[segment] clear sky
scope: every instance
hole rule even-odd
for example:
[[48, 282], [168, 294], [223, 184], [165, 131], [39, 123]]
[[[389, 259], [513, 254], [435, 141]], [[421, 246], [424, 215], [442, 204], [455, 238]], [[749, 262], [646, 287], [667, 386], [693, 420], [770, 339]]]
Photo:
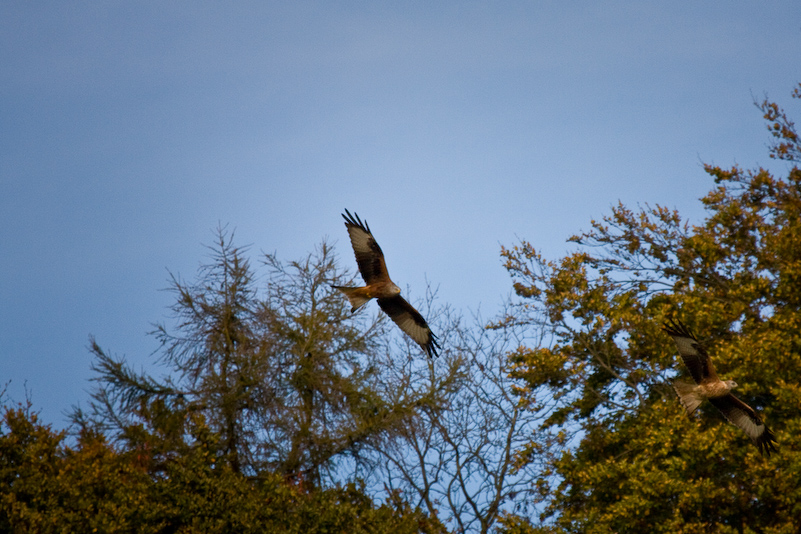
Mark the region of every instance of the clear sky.
[[438, 290], [438, 300], [466, 313], [480, 309], [485, 316], [493, 314], [512, 287], [499, 257], [499, 248], [525, 238], [554, 260], [572, 248], [564, 241], [618, 202], [664, 204], [699, 222], [704, 214], [697, 199], [713, 186], [701, 164], [787, 167], [768, 160], [766, 146], [770, 139], [752, 99], [768, 95], [801, 118], [788, 93], [801, 78], [801, 1], [451, 2], [31, 2], [14, 0], [0, 3], [0, 381], [14, 400], [25, 400], [25, 388], [45, 421], [62, 428], [70, 405], [87, 403], [90, 373], [89, 335], [94, 335], [101, 346], [142, 366], [158, 344], [146, 334], [155, 322], [169, 321], [168, 270], [191, 282], [219, 223], [236, 229], [236, 243], [252, 246], [254, 265], [260, 251], [275, 252], [284, 260], [300, 259], [325, 237], [334, 243], [344, 266], [355, 267], [340, 214], [345, 207], [366, 218], [383, 249], [394, 280], [420, 299], [428, 281]]

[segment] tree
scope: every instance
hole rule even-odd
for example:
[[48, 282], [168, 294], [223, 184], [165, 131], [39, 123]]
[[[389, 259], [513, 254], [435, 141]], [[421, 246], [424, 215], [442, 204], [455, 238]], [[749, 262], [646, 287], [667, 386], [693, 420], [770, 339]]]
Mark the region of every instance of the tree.
[[149, 481], [146, 475], [113, 451], [108, 445], [102, 435], [92, 432], [81, 433], [74, 448], [64, 447], [65, 432], [53, 432], [50, 427], [41, 424], [29, 405], [13, 408], [4, 406], [0, 430], [0, 529], [4, 532], [27, 532], [136, 530], [137, 514], [143, 511], [144, 498]]
[[[801, 237], [801, 169], [792, 166], [784, 180], [763, 169], [706, 167], [717, 186], [701, 200], [709, 214], [700, 226], [692, 226], [676, 212], [660, 206], [631, 210], [619, 203], [602, 221], [591, 221], [592, 229], [570, 239], [580, 248], [558, 262], [544, 260], [528, 242], [502, 251], [519, 300], [503, 324], [528, 324], [549, 330], [553, 342], [513, 353], [513, 375], [526, 383], [518, 392], [531, 408], [548, 417], [521, 453], [521, 462], [546, 461], [541, 475], [543, 522], [538, 528], [518, 517], [504, 518], [506, 532], [796, 532], [801, 509], [801, 455], [796, 438], [801, 427]], [[777, 436], [781, 450], [770, 459], [762, 457], [739, 429], [727, 423], [708, 405], [696, 419], [686, 417], [669, 384], [681, 369], [672, 342], [659, 328], [670, 317], [680, 318], [706, 341], [720, 375], [737, 380], [737, 395], [760, 411]], [[792, 123], [781, 109], [766, 100], [760, 106], [778, 143], [772, 147], [772, 156], [797, 163], [801, 148]]]
[[[202, 267], [198, 281], [190, 285], [172, 277], [172, 289], [177, 296], [173, 309], [177, 322], [174, 332], [161, 324], [154, 333], [162, 344], [160, 359], [173, 373], [161, 380], [131, 370], [123, 360], [111, 356], [93, 342], [97, 385], [89, 414], [76, 412], [78, 422], [101, 424], [162, 459], [170, 458], [170, 449], [180, 448], [188, 433], [184, 422], [192, 415], [201, 414], [213, 432], [223, 440], [222, 457], [234, 472], [257, 476], [269, 471], [314, 487], [355, 478], [368, 453], [379, 450], [424, 408], [435, 412], [441, 409], [441, 391], [448, 378], [435, 389], [404, 388], [401, 396], [387, 397], [387, 392], [397, 388], [398, 377], [383, 363], [386, 350], [385, 320], [379, 316], [352, 315], [342, 297], [330, 287], [351, 282], [337, 268], [331, 248], [325, 243], [302, 260], [283, 263], [273, 255], [265, 255], [266, 283], [262, 291], [255, 286], [255, 275], [244, 255], [245, 251], [232, 245], [232, 236], [220, 229], [210, 265]], [[142, 436], [158, 436], [158, 444], [143, 440]]]
[[220, 460], [225, 441], [211, 431], [200, 414], [192, 415], [186, 426], [193, 442], [156, 469], [135, 449], [116, 450], [102, 435], [94, 432], [82, 432], [72, 445], [67, 445], [64, 432], [54, 432], [40, 422], [28, 406], [16, 408], [5, 407], [0, 425], [0, 529], [4, 532], [173, 532], [244, 533], [281, 532], [301, 534], [319, 532], [387, 532], [444, 534], [444, 529], [437, 521], [410, 507], [393, 494], [384, 504], [375, 505], [359, 485], [353, 483], [309, 492], [300, 484], [289, 483], [279, 474], [267, 473], [255, 480], [233, 470], [229, 464]]
[[[502, 512], [515, 510], [521, 512], [534, 489], [536, 469], [531, 464], [515, 470], [516, 453], [536, 427], [537, 415], [526, 410], [524, 403], [512, 393], [515, 381], [509, 377], [509, 366], [506, 354], [522, 343], [521, 332], [513, 328], [490, 330], [478, 315], [471, 324], [463, 325], [460, 317], [447, 313], [439, 328], [444, 329], [448, 350], [437, 363], [450, 366], [458, 377], [457, 387], [449, 390], [444, 400], [446, 409], [437, 412], [428, 410], [404, 427], [400, 438], [383, 450], [386, 462], [379, 478], [388, 488], [401, 490], [408, 501], [442, 518], [454, 532], [491, 532]], [[418, 370], [415, 382], [437, 384], [433, 361]]]

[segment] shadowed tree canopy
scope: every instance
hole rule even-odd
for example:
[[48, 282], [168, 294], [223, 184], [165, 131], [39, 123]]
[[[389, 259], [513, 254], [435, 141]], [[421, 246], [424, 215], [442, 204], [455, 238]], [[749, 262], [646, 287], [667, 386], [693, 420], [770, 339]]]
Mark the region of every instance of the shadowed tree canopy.
[[175, 451], [171, 459], [154, 469], [142, 449], [117, 449], [101, 434], [85, 428], [73, 441], [40, 423], [30, 407], [4, 408], [0, 417], [0, 532], [54, 532], [221, 533], [249, 533], [278, 532], [290, 534], [305, 534], [311, 532], [396, 532], [410, 534], [444, 534], [445, 530], [437, 520], [409, 507], [394, 494], [382, 504], [376, 504], [366, 494], [362, 486], [355, 483], [311, 491], [275, 473], [264, 473], [256, 479], [238, 473], [220, 459], [220, 447], [225, 445], [207, 426], [202, 415], [195, 413], [186, 421], [186, 430], [192, 442]]
[[[526, 383], [517, 393], [548, 417], [521, 452], [520, 462], [547, 461], [540, 478], [543, 525], [537, 526], [514, 516], [505, 517], [506, 532], [796, 532], [801, 510], [801, 453], [798, 437], [801, 426], [801, 171], [796, 165], [801, 148], [792, 123], [778, 106], [766, 100], [759, 105], [776, 140], [770, 154], [789, 163], [783, 178], [763, 168], [752, 170], [705, 165], [716, 186], [701, 200], [708, 215], [695, 226], [667, 207], [646, 205], [635, 210], [619, 204], [587, 231], [570, 238], [577, 250], [558, 261], [545, 260], [527, 241], [502, 251], [519, 300], [499, 326], [534, 324], [550, 331], [550, 341], [544, 346], [525, 347], [512, 354], [515, 375]], [[701, 417], [688, 418], [670, 385], [681, 367], [672, 339], [660, 330], [667, 319], [681, 320], [701, 339], [709, 339], [718, 373], [737, 382], [739, 396], [769, 421], [781, 448], [769, 458], [762, 457], [743, 432], [720, 417], [709, 402], [700, 407]]]

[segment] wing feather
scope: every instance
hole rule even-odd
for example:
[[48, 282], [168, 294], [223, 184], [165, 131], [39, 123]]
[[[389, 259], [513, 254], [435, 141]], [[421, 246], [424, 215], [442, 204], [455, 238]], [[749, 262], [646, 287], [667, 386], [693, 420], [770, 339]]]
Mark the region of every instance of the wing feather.
[[713, 365], [706, 351], [687, 327], [680, 322], [672, 321], [664, 323], [663, 329], [667, 334], [671, 336], [676, 344], [680, 355], [685, 365], [695, 382], [699, 384], [710, 381], [717, 381], [718, 378]]
[[379, 298], [377, 301], [382, 310], [398, 325], [401, 330], [411, 337], [411, 339], [419, 344], [429, 357], [438, 356], [437, 351], [439, 348], [436, 337], [421, 314], [401, 296], [387, 298]]
[[358, 215], [353, 215], [346, 209], [343, 216], [355, 255], [359, 271], [368, 285], [378, 282], [385, 282], [390, 280], [385, 263], [383, 252], [373, 236], [366, 222], [362, 222]]
[[755, 410], [732, 394], [729, 394], [722, 397], [708, 399], [723, 414], [726, 419], [743, 430], [758, 448], [760, 452], [769, 456], [771, 452], [776, 452], [776, 442], [774, 434], [767, 427], [756, 413]]

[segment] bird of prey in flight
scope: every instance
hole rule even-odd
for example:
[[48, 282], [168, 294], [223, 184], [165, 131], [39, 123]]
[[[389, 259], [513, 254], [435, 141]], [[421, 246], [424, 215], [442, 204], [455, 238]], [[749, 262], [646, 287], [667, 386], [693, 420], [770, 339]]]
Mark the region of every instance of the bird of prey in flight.
[[333, 286], [348, 298], [354, 312], [375, 297], [380, 308], [413, 340], [418, 343], [429, 357], [436, 356], [439, 348], [436, 337], [421, 314], [400, 295], [400, 289], [390, 278], [387, 270], [383, 253], [371, 232], [366, 222], [362, 222], [358, 215], [353, 215], [346, 209], [343, 215], [359, 270], [366, 284], [362, 287], [353, 287]]
[[732, 380], [721, 380], [717, 375], [714, 367], [705, 349], [685, 325], [671, 320], [663, 326], [665, 332], [673, 338], [684, 363], [696, 384], [678, 380], [674, 382], [673, 386], [687, 412], [691, 415], [705, 399], [709, 400], [723, 415], [729, 421], [743, 430], [760, 451], [768, 456], [776, 450], [774, 434], [766, 426], [753, 408], [734, 396], [731, 392], [738, 385]]

